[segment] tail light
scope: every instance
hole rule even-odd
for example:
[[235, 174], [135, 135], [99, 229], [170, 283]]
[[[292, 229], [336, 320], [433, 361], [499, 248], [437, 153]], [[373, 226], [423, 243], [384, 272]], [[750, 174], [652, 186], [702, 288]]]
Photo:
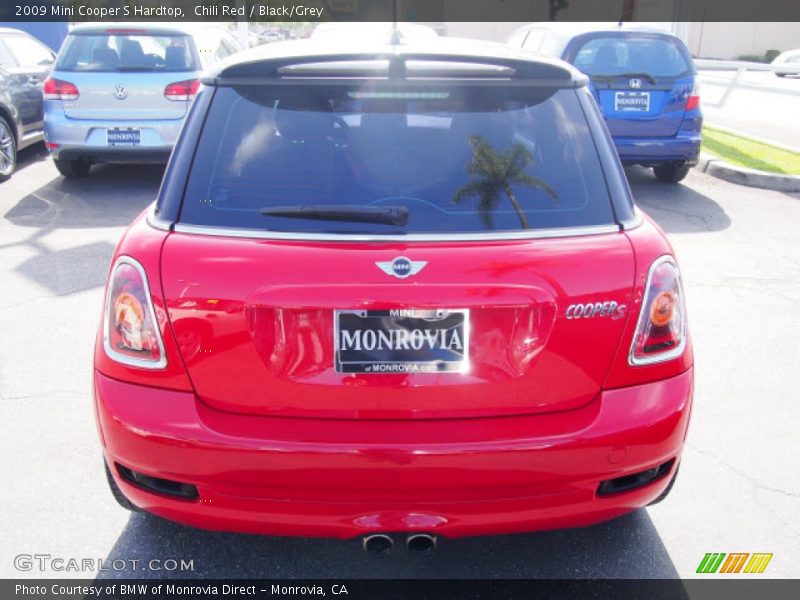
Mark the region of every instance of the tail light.
[[699, 89], [697, 85], [695, 85], [687, 99], [685, 110], [688, 111], [698, 108], [700, 103]]
[[144, 269], [136, 260], [123, 255], [116, 262], [112, 270], [107, 292], [104, 316], [104, 349], [109, 358], [126, 365], [153, 369], [160, 369], [166, 367], [166, 356]]
[[54, 100], [73, 101], [79, 99], [79, 92], [77, 87], [72, 83], [53, 78], [47, 78], [43, 84], [43, 98], [49, 100]]
[[643, 365], [666, 361], [678, 357], [683, 351], [686, 344], [686, 320], [684, 300], [679, 271], [675, 260], [670, 256], [662, 256], [653, 263], [649, 272], [642, 305], [629, 356], [629, 364], [634, 365]]
[[175, 82], [168, 84], [164, 91], [164, 95], [167, 99], [175, 101], [184, 101], [192, 99], [196, 94], [200, 85], [200, 81], [196, 79]]

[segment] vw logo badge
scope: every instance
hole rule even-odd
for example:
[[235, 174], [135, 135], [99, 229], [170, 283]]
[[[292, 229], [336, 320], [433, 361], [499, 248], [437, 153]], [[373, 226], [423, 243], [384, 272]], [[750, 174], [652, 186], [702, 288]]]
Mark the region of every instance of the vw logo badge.
[[642, 80], [637, 78], [632, 78], [634, 79], [630, 79], [629, 84], [630, 88], [637, 89], [641, 88], [642, 84]]
[[125, 87], [121, 84], [116, 84], [113, 89], [113, 94], [115, 98], [119, 100], [123, 100], [127, 97], [128, 93]]
[[412, 261], [406, 257], [400, 256], [389, 262], [376, 262], [375, 264], [383, 271], [387, 274], [398, 278], [403, 279], [418, 273], [426, 266], [427, 261]]

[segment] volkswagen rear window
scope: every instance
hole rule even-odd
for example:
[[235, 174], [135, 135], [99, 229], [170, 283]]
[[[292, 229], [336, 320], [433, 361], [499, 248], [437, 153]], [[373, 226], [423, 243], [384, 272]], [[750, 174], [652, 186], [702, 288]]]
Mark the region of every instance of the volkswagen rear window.
[[[377, 86], [312, 85], [295, 88], [259, 86], [223, 87], [216, 89], [197, 148], [178, 220], [186, 224], [282, 232], [342, 234], [452, 234], [608, 225], [615, 223], [611, 203], [597, 152], [575, 90], [494, 86], [394, 88]], [[365, 222], [358, 207], [368, 211], [405, 211], [406, 222]], [[343, 213], [340, 218], [302, 218], [302, 208], [318, 213], [326, 208]]]
[[139, 71], [146, 72], [184, 72], [198, 70], [198, 63], [192, 41], [189, 35], [150, 35], [143, 33], [124, 33], [120, 32], [94, 35], [81, 34], [69, 36], [57, 62], [56, 69], [62, 71], [101, 72]]
[[623, 36], [616, 35], [605, 37], [595, 37], [577, 48], [573, 64], [589, 76], [641, 74], [645, 73], [657, 78], [674, 78], [689, 75], [693, 70], [688, 54], [681, 48], [678, 41], [670, 39], [631, 35]]

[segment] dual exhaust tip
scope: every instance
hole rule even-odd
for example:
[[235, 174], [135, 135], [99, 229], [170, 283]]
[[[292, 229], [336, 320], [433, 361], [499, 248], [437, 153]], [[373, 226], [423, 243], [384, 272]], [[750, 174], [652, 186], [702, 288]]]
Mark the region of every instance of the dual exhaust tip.
[[[372, 555], [386, 555], [390, 553], [394, 546], [394, 538], [386, 534], [379, 533], [364, 536], [362, 544], [366, 553]], [[407, 549], [411, 554], [420, 555], [429, 554], [436, 548], [437, 542], [436, 536], [424, 533], [416, 533], [406, 536], [405, 543]]]

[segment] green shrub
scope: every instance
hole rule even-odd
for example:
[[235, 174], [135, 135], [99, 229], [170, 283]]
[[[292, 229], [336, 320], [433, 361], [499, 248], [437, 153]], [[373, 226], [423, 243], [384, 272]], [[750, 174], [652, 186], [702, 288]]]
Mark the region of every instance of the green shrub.
[[765, 62], [770, 63], [781, 53], [781, 51], [776, 49], [770, 49], [766, 51], [765, 56]]

